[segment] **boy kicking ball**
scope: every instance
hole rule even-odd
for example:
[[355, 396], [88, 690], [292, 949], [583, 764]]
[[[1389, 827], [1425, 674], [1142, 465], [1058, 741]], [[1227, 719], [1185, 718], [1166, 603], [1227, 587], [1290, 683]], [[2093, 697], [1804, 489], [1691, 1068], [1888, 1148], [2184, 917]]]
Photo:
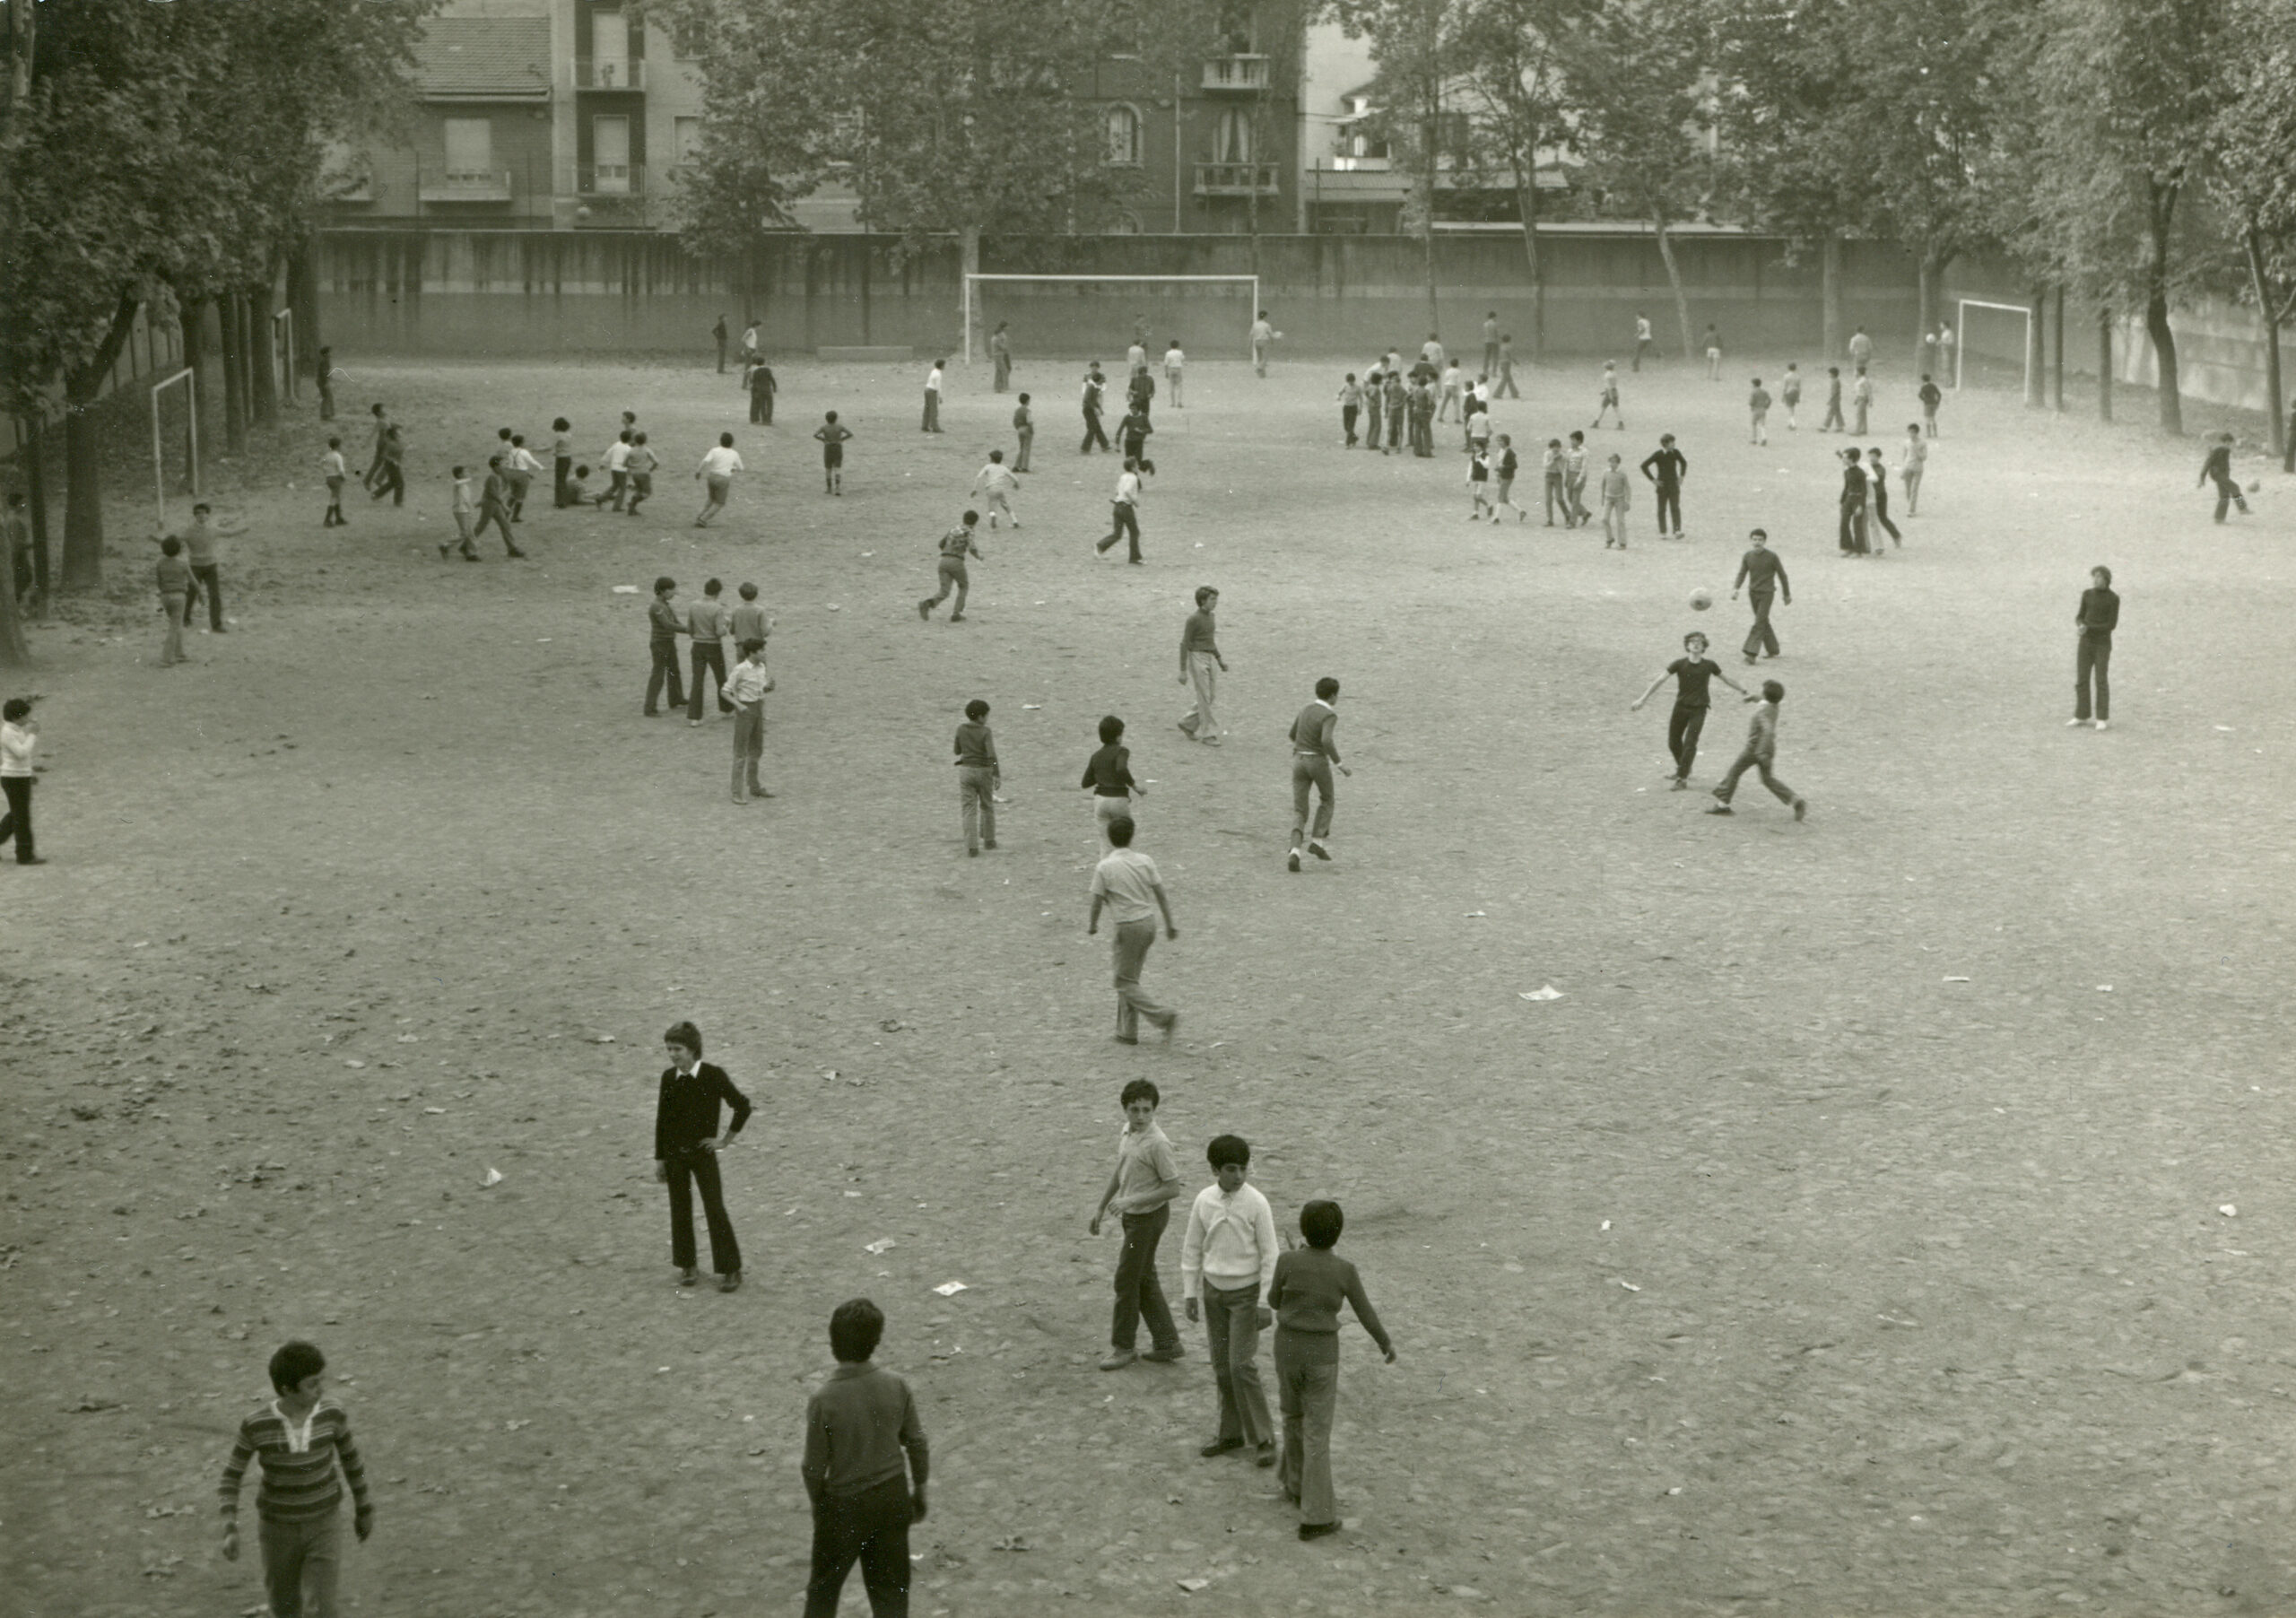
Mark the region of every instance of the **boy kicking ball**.
[[1807, 802], [1772, 773], [1775, 756], [1779, 705], [1786, 692], [1781, 683], [1770, 679], [1761, 686], [1762, 700], [1752, 718], [1747, 744], [1713, 793], [1718, 803], [1706, 812], [1715, 815], [1733, 815], [1732, 800], [1739, 779], [1749, 768], [1757, 770], [1764, 786], [1792, 808], [1796, 822], [1806, 818]]

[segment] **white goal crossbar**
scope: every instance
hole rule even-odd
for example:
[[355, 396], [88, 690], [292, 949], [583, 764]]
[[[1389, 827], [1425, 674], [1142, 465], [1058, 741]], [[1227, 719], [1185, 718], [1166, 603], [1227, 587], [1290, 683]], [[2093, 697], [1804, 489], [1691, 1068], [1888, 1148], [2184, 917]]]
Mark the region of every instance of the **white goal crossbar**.
[[[974, 334], [980, 322], [976, 318], [976, 283], [1109, 283], [1193, 284], [1217, 283], [1249, 286], [1251, 292], [1251, 308], [1256, 318], [1259, 308], [1259, 277], [1255, 274], [1144, 274], [1141, 275], [967, 273], [963, 277], [963, 359], [968, 367], [973, 362]], [[1249, 340], [1246, 335], [1246, 358], [1251, 358]]]
[[189, 491], [195, 498], [200, 493], [197, 442], [196, 372], [187, 367], [151, 385], [152, 425], [159, 527], [164, 532], [167, 526], [167, 504], [166, 460], [163, 442], [161, 401], [166, 390], [180, 383], [184, 387], [187, 409], [187, 448]]
[[2031, 378], [2031, 323], [2033, 312], [2030, 306], [1963, 298], [1957, 300], [1957, 324], [1953, 387], [1956, 392], [1961, 391], [1969, 344], [1969, 335], [1966, 310], [1975, 308], [2018, 314], [2025, 319], [2026, 326], [2022, 352], [2026, 393], [2030, 397]]

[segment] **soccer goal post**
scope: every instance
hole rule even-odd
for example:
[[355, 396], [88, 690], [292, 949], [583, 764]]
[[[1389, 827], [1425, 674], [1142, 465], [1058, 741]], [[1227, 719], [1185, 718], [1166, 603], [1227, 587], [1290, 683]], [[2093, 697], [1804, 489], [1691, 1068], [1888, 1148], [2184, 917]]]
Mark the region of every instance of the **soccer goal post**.
[[[984, 352], [987, 323], [981, 311], [982, 294], [993, 286], [1030, 284], [1055, 290], [1073, 288], [1077, 298], [1108, 304], [1107, 309], [1094, 311], [1095, 321], [1119, 321], [1127, 311], [1117, 310], [1105, 296], [1109, 291], [1126, 285], [1148, 289], [1164, 288], [1181, 294], [1218, 286], [1248, 291], [1249, 301], [1236, 336], [1247, 359], [1251, 358], [1249, 327], [1259, 309], [1259, 276], [1252, 274], [1216, 274], [1132, 275], [1032, 274], [966, 274], [963, 278], [963, 359], [969, 367], [974, 361], [977, 337]], [[1064, 314], [1063, 325], [1071, 323]]]
[[2034, 311], [2028, 306], [1964, 298], [1956, 300], [1958, 330], [1955, 346], [1953, 387], [1957, 393], [1961, 389], [1968, 354], [1972, 346], [1970, 311], [1975, 309], [2017, 316], [2020, 320], [2020, 352], [2023, 387], [2027, 398], [2031, 396], [2033, 355], [2031, 324]]
[[164, 532], [167, 526], [169, 457], [166, 401], [180, 384], [181, 420], [178, 441], [182, 448], [185, 483], [193, 498], [200, 493], [197, 431], [196, 372], [187, 367], [151, 385], [152, 429], [159, 527]]

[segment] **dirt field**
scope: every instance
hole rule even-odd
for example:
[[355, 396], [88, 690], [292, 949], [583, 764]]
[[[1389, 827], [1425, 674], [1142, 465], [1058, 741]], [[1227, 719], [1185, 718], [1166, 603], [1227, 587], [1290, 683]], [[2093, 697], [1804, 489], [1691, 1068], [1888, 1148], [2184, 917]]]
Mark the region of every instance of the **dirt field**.
[[[730, 378], [662, 369], [360, 370], [342, 395], [347, 429], [380, 396], [411, 426], [413, 498], [322, 531], [312, 423], [223, 497], [250, 522], [223, 562], [235, 631], [162, 670], [137, 509], [115, 503], [117, 606], [43, 631], [42, 870], [0, 866], [5, 1131], [0, 1606], [31, 1618], [249, 1613], [259, 1574], [215, 1555], [214, 1480], [279, 1340], [319, 1341], [375, 1480], [378, 1531], [346, 1555], [345, 1598], [358, 1614], [687, 1616], [795, 1611], [806, 1567], [800, 1422], [836, 1301], [874, 1295], [934, 1442], [933, 1515], [915, 1531], [919, 1618], [1063, 1613], [2276, 1613], [2294, 1606], [2287, 1178], [2292, 481], [2266, 469], [2254, 518], [2213, 528], [2192, 445], [2026, 413], [2004, 394], [1952, 397], [1905, 547], [1877, 565], [1834, 556], [1832, 446], [1808, 430], [1745, 444], [1744, 361], [1718, 386], [1673, 372], [1625, 378], [1630, 461], [1673, 430], [1691, 458], [1688, 544], [1657, 544], [1644, 490], [1624, 554], [1587, 532], [1467, 526], [1463, 464], [1340, 453], [1330, 366], [1196, 366], [1187, 410], [1159, 408], [1144, 568], [1093, 556], [1114, 466], [1075, 457], [1071, 368], [1022, 367], [1043, 422], [1019, 533], [986, 534], [966, 624], [917, 622], [935, 548], [1011, 407], [957, 372], [938, 439], [917, 433], [918, 369], [787, 367], [779, 426], [748, 428]], [[1400, 1363], [1348, 1328], [1335, 1455], [1348, 1533], [1303, 1546], [1269, 1473], [1196, 1457], [1213, 1417], [1200, 1330], [1182, 1364], [1100, 1374], [1115, 1240], [1085, 1235], [1131, 1075], [1152, 1075], [1190, 1176], [1213, 1133], [1242, 1132], [1285, 1230], [1309, 1196], [1335, 1195]], [[1779, 770], [1814, 805], [1804, 825], [1752, 784], [1726, 821], [1662, 780], [1666, 699], [1626, 711], [1693, 622], [1732, 648], [1746, 623], [1726, 593], [1748, 526], [1763, 524], [1792, 570]], [[627, 405], [666, 453], [662, 495], [641, 518], [532, 511], [525, 561], [441, 562], [447, 463], [564, 412], [592, 446]], [[1182, 933], [1148, 967], [1186, 1022], [1173, 1048], [1112, 1044], [1107, 945], [1083, 934], [1093, 836], [1076, 780], [1102, 712], [1124, 714]], [[777, 615], [764, 805], [727, 802], [728, 726], [641, 718], [645, 586], [757, 579]], [[684, 1016], [760, 1109], [726, 1169], [749, 1283], [734, 1298], [674, 1289], [649, 1136], [661, 1028]], [[1287, 723], [1321, 674], [1344, 681], [1336, 863], [1289, 876]], [[2067, 731], [2076, 596], [2101, 561], [2124, 596], [2112, 732]], [[948, 738], [972, 696], [987, 698], [1009, 782], [997, 853], [963, 857]], [[1227, 748], [1183, 742], [1175, 648], [1196, 583], [1220, 586]], [[1586, 422], [1595, 384], [1573, 371], [1496, 412], [1523, 446]], [[749, 459], [726, 526], [697, 532], [691, 461], [722, 425]], [[843, 500], [822, 496], [811, 428], [832, 406], [857, 429]], [[1696, 784], [1710, 785], [1744, 732], [1735, 705], [1716, 709]], [[1892, 447], [1913, 413], [1896, 378], [1869, 441]]]

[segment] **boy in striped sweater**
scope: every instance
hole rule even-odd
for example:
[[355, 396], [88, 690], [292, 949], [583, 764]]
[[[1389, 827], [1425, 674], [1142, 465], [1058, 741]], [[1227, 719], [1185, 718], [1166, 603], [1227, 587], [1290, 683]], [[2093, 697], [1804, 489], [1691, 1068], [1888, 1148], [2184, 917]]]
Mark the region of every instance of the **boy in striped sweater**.
[[224, 1558], [236, 1561], [239, 1553], [237, 1514], [241, 1482], [251, 1457], [259, 1463], [261, 1475], [257, 1501], [266, 1594], [273, 1618], [335, 1618], [340, 1562], [338, 1462], [354, 1499], [354, 1532], [362, 1543], [371, 1534], [374, 1514], [362, 1466], [343, 1406], [324, 1396], [325, 1356], [310, 1343], [292, 1340], [274, 1353], [268, 1366], [276, 1397], [244, 1420], [221, 1484]]

